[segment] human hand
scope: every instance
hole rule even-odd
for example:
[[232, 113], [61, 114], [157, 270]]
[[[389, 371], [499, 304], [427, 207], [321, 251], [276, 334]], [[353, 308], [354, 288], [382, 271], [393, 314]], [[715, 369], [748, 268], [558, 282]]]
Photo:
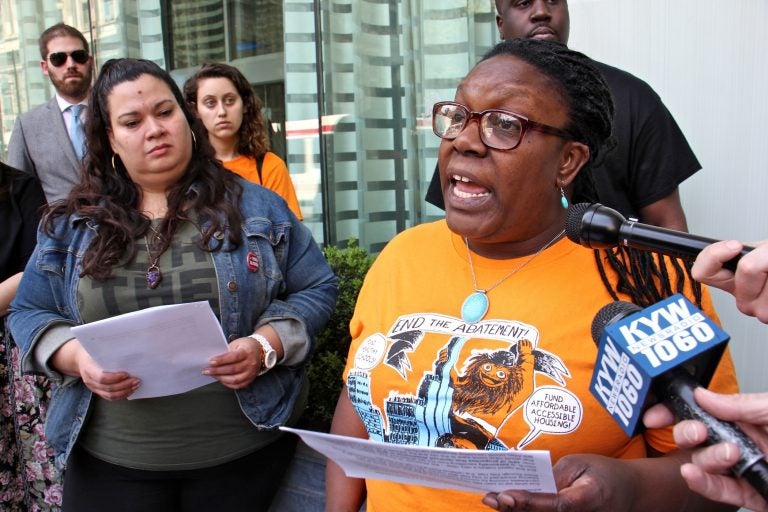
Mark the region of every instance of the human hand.
[[742, 313], [757, 317], [762, 323], [768, 323], [768, 242], [759, 242], [753, 250], [740, 259], [735, 273], [723, 268], [722, 265], [739, 254], [744, 246], [740, 242], [732, 240], [715, 243], [705, 248], [697, 257], [692, 270], [692, 275], [696, 280], [721, 289], [730, 293], [735, 297], [737, 307]]
[[241, 337], [229, 343], [229, 351], [216, 356], [210, 360], [209, 365], [203, 370], [203, 374], [212, 376], [225, 386], [231, 389], [241, 389], [249, 385], [258, 374], [261, 369], [263, 359], [262, 348], [258, 341], [249, 337]]
[[[680, 472], [691, 490], [713, 500], [747, 508], [751, 510], [768, 512], [768, 504], [754, 488], [744, 480], [733, 476], [729, 469], [738, 461], [739, 449], [734, 443], [719, 443], [714, 445], [697, 449], [692, 453], [692, 462], [681, 466]], [[699, 405], [709, 413], [720, 419], [735, 422], [758, 446], [764, 453], [768, 452], [768, 393], [754, 394], [724, 395], [711, 392], [703, 388], [697, 388], [694, 393], [694, 397]], [[675, 440], [680, 448], [688, 449], [697, 447], [707, 440], [707, 429], [703, 423], [693, 420], [686, 420], [677, 424], [674, 429]], [[647, 411], [644, 417], [644, 424], [650, 428], [659, 428], [673, 423], [675, 419], [672, 413], [663, 405], [656, 405]]]
[[77, 340], [71, 340], [68, 344], [74, 343], [78, 345], [69, 347], [74, 350], [74, 356], [80, 376], [84, 384], [89, 390], [103, 399], [110, 401], [122, 400], [128, 398], [140, 385], [140, 380], [123, 371], [111, 372], [106, 371], [97, 364]]
[[555, 494], [543, 493], [532, 493], [527, 491], [509, 490], [498, 493], [489, 493], [482, 500], [485, 505], [502, 512], [523, 511], [550, 512], [574, 512], [583, 510], [613, 512], [632, 509], [634, 492], [631, 491], [638, 479], [631, 467], [623, 461], [603, 456], [586, 454], [564, 456], [553, 467], [557, 487], [559, 491]]

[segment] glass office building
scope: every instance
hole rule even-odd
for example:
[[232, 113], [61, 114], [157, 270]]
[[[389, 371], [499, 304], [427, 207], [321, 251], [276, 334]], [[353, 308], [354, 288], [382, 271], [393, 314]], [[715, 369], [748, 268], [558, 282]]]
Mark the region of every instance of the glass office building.
[[47, 27], [61, 21], [79, 28], [90, 41], [97, 66], [114, 57], [139, 57], [152, 60], [171, 72], [180, 85], [203, 61], [224, 61], [239, 67], [264, 101], [266, 113], [279, 135], [275, 150], [286, 159], [307, 224], [318, 242], [343, 246], [352, 236], [371, 252], [378, 252], [395, 234], [412, 225], [441, 217], [442, 211], [424, 202], [424, 195], [436, 163], [438, 140], [431, 132], [431, 105], [438, 100], [452, 99], [457, 82], [498, 39], [493, 0], [180, 0], [0, 0], [0, 156], [4, 156], [16, 115], [48, 100], [54, 91], [39, 67], [38, 35]]

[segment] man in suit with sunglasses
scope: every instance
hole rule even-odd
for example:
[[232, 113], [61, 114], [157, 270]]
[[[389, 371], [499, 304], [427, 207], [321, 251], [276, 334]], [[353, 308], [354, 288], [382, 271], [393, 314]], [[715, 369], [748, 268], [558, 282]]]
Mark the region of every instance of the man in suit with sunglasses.
[[79, 180], [84, 138], [83, 123], [86, 117], [87, 98], [91, 88], [94, 65], [87, 40], [79, 30], [59, 22], [45, 30], [40, 36], [39, 45], [42, 59], [40, 64], [43, 74], [49, 77], [55, 90], [55, 95], [51, 100], [19, 116], [15, 123], [8, 147], [8, 163], [38, 178], [49, 202], [66, 197], [69, 191]]

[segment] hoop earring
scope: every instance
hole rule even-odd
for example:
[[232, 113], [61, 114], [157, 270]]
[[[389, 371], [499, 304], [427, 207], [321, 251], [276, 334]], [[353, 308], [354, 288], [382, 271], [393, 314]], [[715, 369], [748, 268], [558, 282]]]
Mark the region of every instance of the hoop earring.
[[119, 174], [116, 168], [115, 159], [116, 153], [113, 153], [112, 157], [111, 158], [111, 162], [113, 170], [116, 173], [114, 174]]
[[192, 137], [193, 143], [193, 150], [196, 151], [197, 149], [197, 143], [195, 134], [193, 130], [190, 131]]
[[561, 182], [560, 188], [560, 192], [561, 196], [560, 201], [562, 207], [567, 210], [569, 207], [569, 203], [564, 193], [564, 190]]

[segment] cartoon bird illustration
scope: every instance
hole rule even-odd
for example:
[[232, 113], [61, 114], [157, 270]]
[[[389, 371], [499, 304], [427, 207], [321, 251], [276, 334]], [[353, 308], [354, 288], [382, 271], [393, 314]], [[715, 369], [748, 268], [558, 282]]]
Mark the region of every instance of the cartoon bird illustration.
[[386, 360], [386, 364], [396, 369], [403, 378], [407, 378], [407, 372], [412, 368], [406, 352], [412, 352], [424, 336], [424, 331], [418, 330], [405, 331], [394, 335], [389, 339], [395, 340], [391, 345], [387, 353]]

